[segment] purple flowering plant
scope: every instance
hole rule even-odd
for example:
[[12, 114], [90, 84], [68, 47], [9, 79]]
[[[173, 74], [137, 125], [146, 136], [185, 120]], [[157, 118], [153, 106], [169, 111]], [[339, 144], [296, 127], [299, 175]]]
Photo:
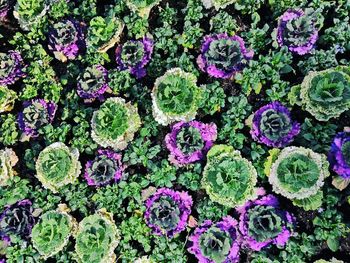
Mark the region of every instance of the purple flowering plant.
[[314, 47], [317, 40], [319, 36], [317, 24], [317, 18], [315, 14], [315, 11], [311, 9], [307, 9], [304, 11], [300, 9], [290, 9], [285, 12], [279, 19], [277, 31], [277, 43], [281, 46], [287, 46], [290, 51], [299, 55], [304, 55], [311, 52]]
[[206, 220], [199, 226], [195, 229], [193, 234], [189, 238], [191, 244], [188, 250], [190, 253], [194, 254], [199, 263], [214, 263], [218, 262], [229, 263], [234, 263], [239, 262], [240, 242], [240, 236], [238, 230], [238, 222], [230, 216], [225, 216], [221, 221], [214, 223], [210, 220]]
[[284, 246], [292, 235], [293, 225], [295, 221], [294, 217], [288, 212], [281, 209], [279, 202], [276, 196], [270, 194], [266, 195], [265, 190], [259, 189], [260, 196], [256, 200], [248, 201], [242, 206], [236, 209], [239, 214], [240, 214], [239, 229], [242, 239], [242, 245], [257, 251], [272, 244], [274, 244], [280, 247]]
[[153, 40], [147, 37], [142, 38], [144, 39], [138, 40], [130, 40], [123, 44], [119, 45], [116, 50], [116, 60], [119, 70], [127, 70], [138, 79], [143, 77], [146, 75], [146, 71], [145, 67], [149, 62], [151, 60], [151, 56], [153, 51]]
[[2, 212], [0, 216], [0, 236], [2, 237], [6, 236], [10, 238], [13, 236], [14, 237], [28, 238], [31, 233], [33, 227], [35, 222], [35, 219], [32, 213], [33, 213], [32, 202], [27, 199], [19, 201], [14, 204], [6, 206]]
[[84, 73], [79, 76], [77, 86], [77, 92], [80, 97], [86, 100], [103, 99], [103, 94], [109, 89], [108, 82], [108, 73], [106, 69], [101, 65], [94, 65], [85, 69]]
[[68, 60], [72, 60], [76, 58], [79, 53], [85, 48], [85, 43], [83, 29], [82, 25], [79, 22], [72, 19], [68, 19], [57, 23], [52, 26], [49, 32], [48, 43], [49, 41], [48, 47], [53, 53], [56, 59], [61, 60], [59, 61], [65, 62]]
[[221, 33], [223, 34], [218, 34], [205, 36], [201, 48], [201, 53], [197, 59], [197, 63], [200, 69], [208, 74], [213, 77], [226, 79], [232, 77], [243, 68], [246, 61], [252, 59], [254, 52], [246, 49], [244, 40], [240, 37], [238, 35], [230, 36], [225, 33]]
[[250, 132], [253, 139], [268, 146], [273, 147], [280, 148], [286, 146], [293, 141], [294, 137], [299, 134], [300, 130], [300, 124], [297, 122], [292, 120], [290, 112], [288, 108], [283, 106], [280, 102], [276, 101], [262, 107], [254, 113], [252, 123], [252, 127]]
[[181, 121], [173, 125], [170, 133], [166, 135], [165, 140], [166, 146], [170, 153], [169, 158], [170, 162], [178, 166], [181, 166], [192, 163], [202, 160], [208, 150], [212, 147], [215, 140], [217, 136], [217, 129], [215, 123], [207, 124], [198, 121], [194, 121], [186, 122]]
[[154, 234], [159, 235], [165, 235], [171, 237], [185, 230], [189, 216], [191, 212], [191, 207], [193, 203], [192, 198], [187, 192], [181, 192], [177, 191], [167, 188], [160, 188], [151, 196], [146, 200], [146, 211], [144, 215], [147, 225], [153, 230]]
[[18, 118], [18, 123], [20, 128], [25, 135], [31, 137], [36, 137], [39, 135], [38, 130], [45, 125], [52, 123], [53, 119], [54, 119], [57, 108], [56, 104], [52, 102], [48, 102], [42, 99], [34, 99], [30, 101], [25, 101], [23, 104], [23, 110], [19, 113]]
[[125, 168], [121, 161], [122, 157], [121, 154], [114, 152], [110, 150], [106, 150], [100, 149], [97, 155], [94, 160], [91, 160], [86, 163], [84, 176], [86, 181], [87, 181], [88, 185], [93, 186], [99, 187], [104, 186], [108, 184], [113, 181], [118, 183], [122, 179], [123, 171]]
[[0, 85], [1, 85], [5, 86], [14, 84], [17, 80], [25, 76], [24, 69], [25, 68], [24, 63], [21, 56], [19, 52], [13, 51], [9, 51], [6, 53], [0, 53]]

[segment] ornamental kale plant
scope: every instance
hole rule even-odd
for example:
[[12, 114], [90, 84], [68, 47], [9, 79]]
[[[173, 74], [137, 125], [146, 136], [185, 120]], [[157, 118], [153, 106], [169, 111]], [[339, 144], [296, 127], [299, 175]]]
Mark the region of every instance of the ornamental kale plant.
[[216, 145], [207, 153], [207, 163], [203, 171], [202, 186], [205, 189], [211, 200], [228, 207], [235, 207], [241, 205], [255, 196], [255, 187], [257, 180], [257, 173], [253, 165], [246, 159], [242, 157], [239, 151], [235, 151], [231, 146], [223, 145]]
[[269, 181], [273, 188], [273, 191], [282, 195], [294, 201], [294, 203], [301, 206], [307, 210], [315, 210], [320, 206], [319, 199], [322, 198], [322, 191], [321, 187], [323, 186], [325, 178], [329, 176], [329, 172], [328, 170], [329, 164], [325, 155], [316, 153], [309, 149], [301, 147], [290, 146], [283, 149], [277, 156], [273, 157], [275, 160], [272, 164], [269, 173]]
[[191, 197], [185, 192], [178, 192], [171, 189], [165, 188], [160, 188], [150, 197], [146, 201], [146, 206], [145, 219], [148, 226], [152, 229], [155, 234], [160, 235], [165, 235], [171, 237], [180, 232], [186, 229], [187, 222], [188, 218], [191, 212], [191, 207], [193, 202]]
[[179, 122], [173, 125], [171, 133], [167, 134], [165, 138], [166, 146], [170, 152], [169, 159], [173, 164], [180, 166], [199, 161], [204, 157], [203, 155], [212, 147], [217, 135], [217, 128], [215, 124], [206, 124], [196, 121], [191, 121], [187, 123], [185, 122]]
[[70, 19], [54, 24], [49, 32], [49, 37], [48, 42], [49, 40], [48, 48], [54, 53], [55, 58], [65, 63], [68, 59], [71, 60], [75, 59], [79, 53], [85, 48], [85, 42], [84, 38], [83, 29], [80, 23], [76, 21]]
[[101, 208], [97, 213], [84, 218], [79, 224], [77, 232], [75, 237], [76, 241], [75, 249], [80, 261], [82, 262], [111, 263], [116, 261], [116, 255], [114, 254], [114, 250], [118, 245], [120, 237], [119, 235], [119, 231], [116, 226], [112, 216], [108, 212]]
[[338, 67], [316, 72], [308, 72], [300, 86], [294, 87], [294, 94], [300, 94], [300, 102], [303, 108], [314, 116], [318, 121], [327, 121], [332, 118], [337, 118], [345, 111], [349, 109], [350, 105], [350, 76], [348, 67]]
[[108, 72], [103, 66], [99, 65], [95, 65], [87, 68], [86, 69], [83, 74], [78, 77], [77, 90], [78, 95], [82, 98], [87, 100], [92, 100], [98, 98], [103, 98], [102, 95], [109, 89], [108, 82]]
[[206, 220], [199, 226], [195, 230], [193, 235], [189, 239], [192, 243], [188, 250], [191, 253], [195, 255], [198, 261], [202, 263], [209, 262], [239, 262], [239, 243], [238, 224], [236, 220], [229, 216], [222, 218], [222, 220], [214, 224], [211, 220]]
[[262, 196], [253, 201], [249, 201], [242, 206], [237, 208], [237, 210], [240, 215], [239, 230], [242, 236], [244, 246], [248, 247], [254, 250], [259, 251], [263, 248], [271, 244], [275, 244], [280, 247], [285, 245], [292, 234], [293, 224], [295, 220], [293, 216], [288, 212], [280, 209], [278, 199], [272, 195], [264, 195], [266, 191], [260, 190]]
[[350, 26], [350, 0], [329, 1], [315, 0], [46, 0], [0, 0], [0, 263], [132, 263], [248, 263], [349, 262], [350, 222], [346, 216], [350, 210]]
[[6, 53], [0, 53], [1, 64], [0, 65], [0, 85], [3, 86], [14, 84], [16, 81], [25, 75], [23, 71], [24, 65], [24, 63], [21, 56], [19, 52], [13, 51], [9, 51]]
[[91, 126], [92, 130], [91, 135], [92, 139], [98, 144], [103, 147], [110, 147], [121, 150], [125, 149], [130, 141], [134, 138], [134, 133], [137, 132], [141, 125], [141, 121], [137, 111], [137, 107], [133, 106], [130, 102], [126, 103], [124, 99], [115, 97], [107, 99], [101, 106], [100, 109], [94, 112], [91, 122]]
[[200, 97], [202, 92], [200, 88], [196, 85], [197, 79], [193, 74], [184, 72], [179, 68], [173, 68], [165, 73], [162, 77], [157, 78], [154, 85], [151, 96], [152, 96], [152, 102], [153, 116], [158, 123], [165, 126], [176, 121], [189, 121], [194, 119], [197, 113], [197, 110], [199, 106]]
[[62, 203], [57, 211], [49, 211], [42, 215], [39, 220], [37, 224], [33, 227], [31, 235], [32, 240], [34, 248], [46, 259], [53, 256], [59, 252], [68, 244], [69, 238], [76, 227], [76, 223], [74, 218], [68, 214], [67, 207], [64, 205]]
[[146, 75], [146, 71], [144, 68], [148, 63], [150, 61], [153, 50], [153, 41], [149, 38], [146, 37], [141, 40], [131, 41], [126, 42], [124, 45], [119, 45], [116, 50], [116, 61], [119, 66], [119, 70], [124, 70], [129, 69], [130, 73], [136, 76], [136, 78], [141, 78]]
[[283, 147], [287, 145], [292, 142], [293, 138], [300, 132], [300, 125], [296, 122], [291, 119], [290, 111], [284, 106], [278, 102], [273, 102], [261, 108], [255, 113], [252, 121], [252, 125], [251, 134], [253, 139], [268, 146], [277, 147]]
[[247, 51], [244, 42], [242, 38], [236, 35], [230, 37], [226, 34], [218, 34], [216, 35], [210, 35], [205, 37], [201, 49], [201, 55], [197, 59], [198, 67], [203, 71], [216, 78], [231, 78], [235, 73], [241, 69], [244, 64], [244, 61], [251, 59], [253, 56], [253, 51]]
[[305, 11], [299, 9], [291, 10], [286, 11], [279, 19], [278, 26], [276, 34], [277, 41], [280, 46], [287, 46], [290, 51], [295, 53], [299, 55], [303, 55], [310, 52], [313, 48], [318, 38], [317, 17], [314, 10], [310, 9], [306, 9]]
[[81, 167], [79, 160], [79, 153], [76, 149], [72, 149], [68, 148], [64, 143], [57, 142], [50, 145], [40, 152], [35, 166], [36, 170], [36, 176], [38, 180], [42, 183], [43, 187], [48, 189], [54, 192], [54, 193], [59, 191], [59, 189], [68, 184], [75, 182], [80, 173]]

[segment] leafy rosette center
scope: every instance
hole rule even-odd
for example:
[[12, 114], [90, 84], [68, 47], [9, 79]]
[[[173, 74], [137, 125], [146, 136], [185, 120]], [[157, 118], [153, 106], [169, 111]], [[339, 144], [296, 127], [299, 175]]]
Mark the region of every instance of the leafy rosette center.
[[18, 52], [12, 51], [7, 52], [9, 53], [0, 53], [0, 85], [4, 85], [5, 86], [14, 84], [17, 80], [25, 75], [23, 71], [24, 65], [22, 58]]
[[284, 45], [288, 47], [290, 51], [294, 52], [300, 55], [303, 55], [310, 52], [313, 48], [318, 38], [318, 30], [316, 27], [315, 12], [311, 9], [307, 9], [305, 12], [301, 10], [289, 10], [284, 13], [280, 18], [278, 27], [277, 32], [277, 40], [280, 46]]
[[147, 65], [151, 58], [153, 50], [153, 41], [148, 38], [143, 38], [142, 40], [128, 41], [122, 45], [119, 45], [116, 51], [116, 61], [118, 64], [120, 70], [129, 69], [130, 73], [136, 76], [136, 78], [141, 78], [146, 75], [146, 71], [144, 67]]
[[57, 107], [56, 103], [48, 102], [42, 99], [34, 99], [36, 100], [28, 101], [23, 103], [24, 108], [22, 112], [18, 116], [19, 127], [26, 135], [35, 137], [38, 136], [38, 129], [52, 122], [54, 118], [56, 111]]
[[77, 92], [80, 97], [84, 99], [94, 99], [98, 98], [104, 94], [108, 88], [108, 75], [107, 71], [103, 66], [99, 65], [95, 65], [85, 69], [85, 71], [78, 79]]
[[195, 121], [187, 122], [181, 122], [177, 123], [172, 127], [172, 131], [167, 135], [165, 139], [166, 145], [170, 153], [169, 160], [176, 165], [180, 166], [195, 162], [201, 160], [206, 152], [212, 147], [213, 143], [216, 139], [217, 134], [216, 125], [214, 124], [205, 124], [201, 122]]
[[310, 112], [317, 119], [321, 121], [326, 121], [332, 118], [338, 117], [343, 112], [350, 108], [350, 77], [348, 68], [344, 67], [338, 67], [318, 72], [310, 72], [304, 79], [301, 85], [301, 89], [300, 91], [302, 103], [306, 110]]
[[0, 113], [5, 112], [11, 111], [13, 109], [16, 98], [17, 100], [17, 96], [16, 92], [3, 86], [0, 86]]
[[121, 150], [126, 148], [129, 141], [133, 139], [134, 135], [140, 127], [141, 121], [137, 111], [137, 107], [125, 102], [125, 100], [120, 98], [108, 98], [102, 105], [99, 110], [94, 112], [92, 120], [92, 138], [100, 145], [104, 147], [110, 147]]
[[147, 223], [149, 227], [153, 229], [154, 233], [158, 235], [166, 235], [171, 237], [185, 229], [190, 212], [191, 214], [192, 198], [185, 192], [178, 192], [171, 189], [165, 188], [161, 188], [146, 201], [146, 207], [145, 218]]
[[208, 162], [204, 169], [202, 182], [203, 188], [205, 188], [210, 198], [214, 201], [226, 206], [234, 207], [243, 203], [247, 200], [253, 197], [255, 191], [254, 189], [257, 179], [257, 174], [255, 169], [249, 161], [241, 157], [240, 153], [238, 151], [234, 151], [231, 147], [223, 145], [215, 145], [208, 153]]
[[269, 146], [276, 147], [283, 147], [290, 143], [293, 139], [300, 131], [300, 127], [299, 123], [295, 122], [291, 119], [291, 115], [288, 109], [278, 102], [274, 102], [260, 108], [254, 115], [251, 132], [252, 137], [256, 140]]
[[198, 57], [197, 62], [201, 70], [216, 78], [230, 78], [237, 72], [241, 70], [244, 65], [246, 60], [253, 58], [253, 52], [247, 52], [243, 39], [236, 35], [231, 37], [226, 34], [218, 34], [216, 35], [206, 36], [204, 39], [201, 50], [201, 55]]
[[274, 191], [283, 195], [288, 198], [300, 200], [303, 199], [308, 198], [317, 194], [323, 184], [324, 178], [329, 175], [328, 168], [328, 163], [324, 155], [316, 153], [311, 150], [300, 147], [286, 147], [281, 151], [276, 160], [272, 165], [269, 180], [273, 187]]
[[32, 241], [34, 246], [44, 258], [50, 257], [56, 254], [60, 251], [67, 245], [69, 237], [70, 237], [75, 227], [75, 221], [67, 212], [63, 211], [48, 211], [40, 217], [40, 221], [35, 225], [32, 231]]
[[188, 250], [190, 253], [194, 254], [200, 263], [207, 263], [211, 262], [215, 263], [232, 262], [234, 263], [239, 262], [239, 238], [237, 228], [237, 224], [236, 220], [229, 216], [227, 216], [220, 221], [214, 224], [209, 220], [204, 221], [200, 226], [196, 228], [194, 232], [189, 238], [192, 243]]
[[34, 216], [32, 214], [33, 210], [31, 201], [27, 200], [23, 200], [11, 205], [6, 207], [0, 216], [0, 236], [18, 236], [23, 238], [27, 238], [30, 234], [33, 226], [35, 222]]
[[120, 239], [119, 232], [117, 228], [113, 219], [112, 215], [104, 210], [102, 210], [97, 213], [84, 218], [79, 224], [78, 231], [76, 235], [76, 246], [75, 244], [76, 251], [79, 257], [82, 262], [110, 263], [115, 262], [116, 258], [114, 251], [118, 244]]
[[54, 24], [49, 33], [49, 44], [48, 46], [50, 50], [52, 50], [56, 58], [61, 61], [65, 62], [69, 59], [75, 59], [78, 54], [79, 50], [82, 49], [85, 43], [84, 42], [82, 29], [79, 23], [75, 21], [71, 20], [65, 20], [65, 21]]
[[87, 162], [85, 169], [85, 178], [89, 185], [98, 186], [102, 186], [107, 184], [114, 180], [116, 183], [120, 180], [122, 176], [122, 171], [125, 169], [121, 162], [121, 155], [108, 150], [99, 150], [99, 154], [96, 156], [94, 160]]
[[153, 107], [153, 114], [157, 122], [163, 125], [169, 124], [175, 121], [189, 121], [193, 119], [199, 106], [199, 99], [201, 92], [200, 88], [196, 84], [196, 77], [192, 74], [183, 72], [179, 67], [166, 72], [163, 76], [157, 79], [152, 93]]
[[287, 212], [280, 209], [278, 199], [272, 195], [267, 195], [253, 201], [249, 201], [243, 206], [236, 209], [240, 214], [240, 222], [239, 227], [242, 237], [243, 245], [259, 252], [263, 248], [271, 244], [275, 244], [279, 246], [284, 246], [290, 238], [294, 221], [294, 217]]
[[40, 180], [44, 187], [49, 189], [54, 192], [57, 192], [59, 188], [63, 186], [74, 182], [78, 176], [80, 172], [81, 166], [79, 160], [79, 153], [75, 149], [71, 150], [64, 144], [58, 142], [51, 145], [47, 147], [40, 153], [36, 163], [37, 178]]

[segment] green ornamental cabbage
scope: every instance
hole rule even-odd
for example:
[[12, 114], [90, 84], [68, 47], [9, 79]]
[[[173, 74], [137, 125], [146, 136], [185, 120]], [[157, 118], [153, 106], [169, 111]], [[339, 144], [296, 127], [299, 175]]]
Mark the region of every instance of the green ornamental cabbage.
[[337, 67], [317, 72], [310, 72], [304, 79], [300, 87], [300, 95], [302, 107], [313, 115], [318, 121], [328, 121], [329, 119], [339, 117], [341, 113], [350, 109], [350, 67]]
[[32, 242], [34, 247], [45, 260], [48, 258], [53, 256], [62, 250], [67, 244], [71, 235], [76, 231], [77, 227], [77, 222], [72, 216], [68, 214], [70, 211], [65, 204], [60, 204], [57, 211], [52, 210], [45, 213], [41, 216], [39, 221], [34, 227], [31, 234]]
[[162, 76], [156, 79], [154, 87], [151, 96], [152, 96], [153, 116], [157, 122], [165, 126], [176, 121], [189, 121], [194, 119], [197, 113], [201, 98], [201, 89], [196, 85], [197, 79], [192, 73], [187, 73], [178, 68], [174, 68], [169, 70]]
[[14, 16], [18, 21], [21, 28], [26, 31], [30, 31], [32, 26], [45, 16], [50, 6], [50, 1], [48, 0], [17, 0], [13, 13]]
[[121, 33], [122, 33], [124, 26], [123, 22], [112, 14], [111, 14], [106, 17], [97, 16], [91, 19], [88, 30], [87, 35], [87, 47], [98, 51], [99, 52], [104, 53], [112, 47], [119, 41]]
[[116, 150], [121, 150], [125, 149], [130, 141], [134, 138], [134, 134], [138, 131], [141, 125], [141, 120], [136, 106], [133, 106], [130, 102], [126, 103], [124, 99], [115, 97], [106, 100], [97, 111], [94, 112], [91, 123], [92, 129], [91, 136], [96, 143], [103, 147], [111, 147]]
[[162, 0], [125, 0], [126, 5], [127, 5], [130, 10], [136, 13], [138, 13], [139, 16], [144, 18], [148, 18], [151, 10], [154, 6], [158, 5], [161, 1]]
[[4, 186], [8, 185], [8, 182], [14, 177], [15, 173], [13, 169], [13, 168], [16, 164], [18, 162], [18, 158], [13, 150], [9, 148], [4, 148], [6, 149], [0, 150], [0, 186]]
[[282, 150], [272, 164], [270, 170], [269, 181], [273, 188], [273, 191], [286, 197], [292, 200], [295, 205], [303, 207], [306, 210], [315, 210], [321, 205], [322, 195], [321, 187], [323, 186], [325, 178], [329, 176], [329, 172], [328, 170], [329, 164], [325, 155], [313, 152], [312, 150], [301, 147], [287, 147]]
[[113, 218], [112, 214], [108, 213], [105, 209], [101, 209], [95, 214], [84, 218], [79, 224], [78, 230], [76, 234], [76, 242], [75, 247], [77, 254], [79, 258], [79, 262], [86, 263], [112, 263], [116, 262], [116, 255], [114, 254], [114, 250], [118, 245], [120, 237], [119, 231], [116, 226]]
[[79, 160], [79, 153], [77, 149], [69, 149], [65, 144], [60, 142], [57, 142], [52, 144], [47, 147], [40, 153], [38, 158], [36, 162], [36, 176], [45, 188], [49, 189], [55, 193], [62, 187], [66, 185], [74, 182], [78, 177], [80, 173], [81, 167]]
[[0, 86], [0, 113], [5, 112], [11, 111], [13, 109], [15, 101], [17, 97], [16, 92], [7, 88], [8, 87]]
[[208, 160], [203, 172], [202, 187], [205, 189], [211, 200], [229, 207], [235, 207], [244, 204], [246, 201], [255, 197], [255, 186], [257, 182], [257, 173], [251, 162], [241, 156], [240, 152], [233, 149], [233, 147], [225, 145], [214, 145], [206, 156]]

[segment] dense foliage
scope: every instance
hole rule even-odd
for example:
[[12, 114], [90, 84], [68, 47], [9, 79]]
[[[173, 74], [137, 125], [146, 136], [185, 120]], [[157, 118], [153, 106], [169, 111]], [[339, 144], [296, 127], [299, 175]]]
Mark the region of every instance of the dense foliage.
[[178, 0], [0, 0], [0, 263], [162, 263], [233, 263], [237, 262], [268, 263], [346, 263], [350, 257], [350, 26], [350, 0]]

